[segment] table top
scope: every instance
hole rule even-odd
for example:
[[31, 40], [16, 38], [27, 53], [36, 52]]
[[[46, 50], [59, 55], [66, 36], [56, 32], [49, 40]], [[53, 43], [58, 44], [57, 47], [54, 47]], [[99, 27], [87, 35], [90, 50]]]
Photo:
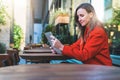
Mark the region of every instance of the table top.
[[34, 49], [23, 50], [24, 53], [52, 53], [52, 52], [50, 48], [32, 48]]
[[72, 59], [70, 57], [62, 55], [63, 54], [59, 54], [49, 53], [39, 53], [41, 54], [37, 53], [33, 53], [35, 54], [20, 54], [18, 55], [24, 59], [29, 60], [39, 60], [40, 62], [40, 60], [48, 62], [51, 60], [59, 60]]
[[82, 65], [78, 64], [27, 64], [25, 65], [10, 66], [8, 67], [0, 68], [0, 80], [120, 80], [120, 69], [119, 67], [109, 66], [94, 65], [80, 64]]

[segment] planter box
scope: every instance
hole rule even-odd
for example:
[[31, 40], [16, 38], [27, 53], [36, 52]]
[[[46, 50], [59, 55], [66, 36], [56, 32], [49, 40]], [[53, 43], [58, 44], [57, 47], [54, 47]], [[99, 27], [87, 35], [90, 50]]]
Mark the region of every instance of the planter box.
[[60, 16], [56, 17], [55, 21], [55, 25], [59, 24], [60, 23], [69, 23], [69, 16], [65, 15], [67, 16], [63, 15], [65, 16]]

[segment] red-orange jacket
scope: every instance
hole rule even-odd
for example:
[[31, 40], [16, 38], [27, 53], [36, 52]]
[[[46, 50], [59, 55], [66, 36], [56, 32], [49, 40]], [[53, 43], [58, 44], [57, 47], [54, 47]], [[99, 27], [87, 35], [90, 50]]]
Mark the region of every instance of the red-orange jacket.
[[[108, 38], [106, 33], [104, 29], [100, 27], [95, 27], [90, 33], [86, 40], [86, 43], [81, 44], [81, 39], [77, 40], [76, 42], [69, 46], [64, 46], [62, 53], [64, 55], [72, 57], [77, 59], [81, 61], [85, 64], [95, 64], [106, 65], [110, 66], [112, 65], [112, 61], [110, 57], [108, 42]], [[87, 33], [89, 29], [88, 30], [88, 26], [85, 31], [85, 35], [84, 35], [85, 37]]]

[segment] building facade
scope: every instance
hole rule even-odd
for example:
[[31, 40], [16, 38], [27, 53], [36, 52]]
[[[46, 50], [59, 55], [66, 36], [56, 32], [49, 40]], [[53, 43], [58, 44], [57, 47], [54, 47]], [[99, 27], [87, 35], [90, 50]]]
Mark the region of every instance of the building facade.
[[[51, 24], [55, 25], [55, 14], [58, 10], [65, 11], [69, 14], [69, 23], [68, 23], [70, 34], [74, 36], [76, 32], [76, 28], [74, 24], [74, 13], [77, 6], [82, 3], [87, 2], [85, 3], [90, 3], [95, 7], [98, 17], [103, 23], [109, 21], [113, 16], [113, 7], [114, 9], [118, 9], [120, 8], [119, 3], [120, 5], [119, 0], [99, 0], [101, 1], [95, 0], [19, 0], [21, 1], [15, 0], [4, 0], [7, 5], [9, 6], [7, 11], [11, 17], [8, 21], [6, 25], [3, 25], [7, 27], [1, 27], [2, 31], [0, 35], [0, 40], [5, 43], [6, 43], [8, 48], [9, 48], [9, 44], [11, 43], [11, 35], [13, 28], [13, 24], [14, 22], [21, 26], [22, 29], [24, 34], [24, 39], [23, 37], [21, 48], [22, 48], [26, 45], [30, 43], [39, 43], [41, 42], [41, 38], [42, 32], [45, 28], [47, 24]], [[36, 31], [36, 28], [40, 28], [38, 29]], [[0, 25], [0, 26], [4, 26], [2, 25]], [[32, 39], [32, 40], [29, 39], [33, 38]], [[3, 37], [6, 36], [5, 38]]]

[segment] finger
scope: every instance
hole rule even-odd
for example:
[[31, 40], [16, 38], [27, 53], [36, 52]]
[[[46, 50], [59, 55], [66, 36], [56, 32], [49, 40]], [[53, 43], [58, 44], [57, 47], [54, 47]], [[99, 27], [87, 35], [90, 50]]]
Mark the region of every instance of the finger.
[[54, 40], [55, 40], [55, 37], [52, 35], [49, 37]]
[[51, 45], [53, 48], [55, 44], [55, 40], [52, 39], [51, 41], [52, 45]]
[[56, 40], [51, 39], [51, 42], [54, 42]]
[[50, 45], [50, 49], [53, 49], [52, 45], [51, 47]]

